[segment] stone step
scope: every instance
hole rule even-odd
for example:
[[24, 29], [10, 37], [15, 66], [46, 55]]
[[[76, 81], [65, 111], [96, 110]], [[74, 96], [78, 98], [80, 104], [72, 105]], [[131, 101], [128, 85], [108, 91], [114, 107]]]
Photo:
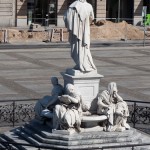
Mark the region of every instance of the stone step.
[[[125, 138], [130, 136], [133, 135], [134, 130], [127, 131], [123, 132], [112, 132], [111, 134], [108, 132], [98, 131], [96, 127], [93, 131], [87, 132], [88, 131], [84, 131], [82, 132], [78, 134], [79, 133], [75, 133], [71, 135], [69, 132], [70, 131], [59, 131], [61, 130], [52, 133], [51, 129], [47, 129], [49, 128], [46, 126], [39, 125], [34, 123], [33, 121], [32, 123], [26, 124], [26, 127], [31, 129], [40, 135], [45, 138], [53, 139], [57, 139], [67, 141], [76, 140], [80, 140], [97, 139], [101, 139], [107, 137], [107, 138], [111, 138], [118, 137], [118, 134], [121, 138]], [[92, 132], [94, 135], [94, 136], [90, 133]]]
[[25, 126], [24, 126], [21, 128], [22, 132], [23, 132], [31, 136], [33, 137], [31, 138], [33, 138], [37, 141], [41, 143], [53, 144], [60, 145], [64, 145], [65, 146], [66, 145], [67, 147], [68, 143], [69, 142], [58, 139], [50, 139], [42, 137], [42, 136], [35, 132], [31, 129]]
[[[122, 132], [106, 132], [99, 130], [99, 127], [92, 128], [88, 129], [83, 129], [80, 133], [64, 130], [54, 130], [54, 131], [46, 125], [42, 125], [41, 123], [35, 121], [31, 121], [33, 122], [28, 123], [21, 127], [15, 129], [11, 131], [5, 133], [4, 136], [6, 141], [14, 142], [18, 143], [31, 144], [39, 146], [49, 146], [49, 149], [70, 150], [74, 150], [99, 149], [104, 146], [126, 145], [129, 144], [139, 144], [144, 142], [144, 140], [148, 142], [150, 141], [147, 135], [145, 138], [143, 138], [143, 133], [140, 132], [135, 129], [131, 128], [131, 130], [127, 130]], [[37, 148], [30, 147], [24, 146], [18, 146], [12, 145], [17, 148], [14, 150], [37, 150]], [[124, 148], [120, 148], [120, 150], [124, 150]], [[142, 147], [140, 148], [146, 148], [144, 147], [146, 146]]]
[[[18, 143], [27, 144], [31, 144], [25, 140], [20, 136], [18, 136], [15, 132], [15, 130], [11, 131], [9, 131], [3, 134], [3, 138], [4, 137], [6, 141], [11, 142]], [[14, 145], [11, 144], [12, 148], [15, 150], [39, 150], [36, 148], [28, 146]]]
[[58, 134], [54, 134], [52, 133], [52, 129], [45, 125], [43, 125], [39, 123], [33, 122], [29, 122], [31, 123], [26, 123], [25, 126], [31, 129], [35, 132], [42, 136], [42, 137], [50, 139], [64, 140], [65, 142], [65, 140], [68, 141], [69, 140], [69, 136], [67, 135], [63, 135], [59, 137], [58, 138]]
[[27, 141], [32, 144], [38, 146], [47, 146], [53, 149], [62, 149], [60, 148], [64, 146], [62, 146], [56, 145], [44, 143], [42, 143], [38, 141], [33, 137], [27, 133], [26, 133], [20, 129], [18, 129], [15, 131], [16, 135], [17, 133], [19, 137], [20, 135], [23, 139], [24, 138], [25, 141]]
[[[85, 145], [82, 144], [81, 146], [79, 143], [76, 143], [76, 145], [68, 145], [68, 146], [53, 144], [41, 143], [32, 138], [29, 134], [25, 133], [22, 133], [22, 129], [21, 128], [17, 128], [16, 131], [15, 129], [13, 135], [15, 135], [15, 141], [13, 136], [12, 138], [11, 136], [11, 140], [13, 137], [14, 142], [20, 140], [21, 138], [19, 137], [21, 136], [16, 136], [16, 132], [19, 132], [19, 135], [23, 136], [24, 138], [24, 142], [21, 141], [21, 143], [28, 143], [27, 141], [32, 139], [32, 142], [31, 141], [29, 142], [34, 143], [34, 145], [36, 141], [36, 144], [43, 146], [49, 146], [53, 149], [61, 149], [59, 150], [63, 149], [68, 150], [66, 149], [70, 150], [68, 149], [73, 150], [77, 150], [82, 149], [80, 150], [84, 149], [82, 150], [89, 149], [98, 149], [104, 146], [108, 146], [121, 145], [130, 144], [132, 143], [131, 142], [127, 142], [115, 143], [117, 142], [113, 143], [115, 142], [111, 143], [106, 143], [108, 142], [101, 144], [97, 143], [97, 144], [95, 143], [91, 144], [88, 139], [86, 144], [85, 142]], [[18, 150], [33, 150], [36, 148], [31, 148], [23, 147]], [[132, 144], [137, 144], [140, 142], [137, 140], [135, 140], [134, 142], [133, 140]], [[142, 135], [137, 133], [137, 134], [134, 136], [138, 138], [137, 135], [140, 136]], [[5, 135], [9, 136], [10, 139], [10, 135], [8, 133]], [[72, 140], [71, 142], [73, 142]]]
[[3, 143], [1, 142], [8, 142], [2, 137], [0, 137], [0, 149], [5, 149], [6, 147], [7, 146]]
[[37, 145], [37, 146], [41, 144], [33, 138], [31, 138], [33, 137], [29, 135], [22, 131], [21, 128], [19, 128], [15, 130], [15, 134], [19, 135], [18, 136], [23, 138], [23, 139], [29, 143], [34, 144], [32, 145]]
[[[30, 130], [30, 129], [26, 127], [22, 127], [22, 131], [31, 136], [36, 140], [39, 142], [44, 143], [52, 144], [57, 145], [61, 145], [65, 146], [70, 145], [68, 146], [79, 145], [94, 144], [109, 143], [114, 143], [112, 142], [116, 143], [125, 142], [130, 142], [132, 141], [132, 137], [128, 138], [126, 137], [125, 139], [124, 137], [110, 138], [103, 140], [105, 139], [99, 139], [93, 138], [95, 139], [77, 140], [79, 139], [72, 141], [74, 140], [68, 141], [59, 140], [55, 139], [57, 140], [53, 139], [49, 139], [41, 137], [39, 134], [33, 132], [33, 130]], [[80, 135], [75, 135], [78, 136]], [[58, 136], [60, 136], [59, 134]]]
[[[34, 134], [32, 128], [29, 127], [31, 126], [25, 126], [21, 128], [23, 129], [22, 130], [34, 138], [38, 141], [42, 143], [46, 143], [50, 144], [67, 146], [82, 145], [93, 144], [110, 143], [118, 143], [127, 142], [131, 142], [137, 138], [141, 135], [140, 133], [136, 134], [135, 133], [133, 137], [134, 129], [132, 132], [132, 130], [129, 132], [133, 134], [127, 134], [124, 132], [123, 134], [122, 132], [113, 134], [111, 132], [112, 136], [109, 136], [110, 133], [107, 132], [107, 133], [105, 136], [105, 138], [101, 139], [101, 136], [94, 135], [90, 135], [92, 133], [87, 133], [87, 135], [83, 135], [81, 136], [86, 136], [86, 138], [87, 139], [81, 139], [81, 137], [79, 141], [79, 138], [80, 134], [78, 134], [72, 135], [77, 138], [73, 140], [72, 139], [69, 141], [58, 140], [59, 136], [60, 138], [63, 134], [63, 131], [59, 131], [62, 132], [59, 134], [57, 133], [58, 138], [54, 139], [48, 139], [35, 132]], [[106, 134], [106, 133], [106, 132], [101, 133], [98, 134], [102, 134]], [[123, 136], [118, 136], [118, 134], [121, 135]], [[88, 139], [87, 136], [90, 136]], [[93, 136], [92, 140], [91, 137], [92, 136]], [[39, 132], [39, 129], [38, 130]]]

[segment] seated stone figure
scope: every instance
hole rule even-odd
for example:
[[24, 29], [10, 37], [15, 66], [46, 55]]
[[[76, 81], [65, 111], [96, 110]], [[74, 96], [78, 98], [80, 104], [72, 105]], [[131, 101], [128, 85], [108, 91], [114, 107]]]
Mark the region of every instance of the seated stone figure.
[[62, 95], [60, 98], [59, 96], [60, 104], [56, 105], [55, 108], [53, 122], [54, 129], [61, 129], [68, 130], [72, 128], [74, 128], [80, 131], [81, 119], [82, 114], [81, 103], [81, 96], [76, 93], [75, 88], [72, 84], [67, 84], [66, 87], [66, 95]]
[[58, 96], [61, 96], [62, 95], [64, 91], [62, 85], [61, 86], [58, 82], [58, 78], [56, 77], [52, 77], [51, 80], [51, 82], [53, 86], [53, 88], [51, 92], [51, 96], [46, 96], [38, 101], [36, 104], [34, 109], [35, 109], [36, 118], [39, 119], [43, 119], [43, 117], [50, 118], [54, 117], [52, 116], [54, 115], [50, 112], [54, 110], [53, 109], [58, 102], [59, 100], [58, 101]]
[[119, 99], [121, 100], [118, 100], [116, 104], [115, 115], [115, 120], [114, 124], [115, 126], [113, 128], [114, 131], [122, 131], [126, 129], [130, 129], [130, 127], [128, 123], [127, 122], [127, 117], [129, 116], [129, 112], [127, 104], [124, 100], [123, 102], [123, 99]]
[[103, 91], [99, 96], [98, 99], [98, 105], [97, 114], [101, 115], [103, 114], [107, 116], [108, 117], [108, 121], [106, 125], [106, 131], [122, 131], [126, 129], [128, 129], [131, 127], [126, 123], [128, 115], [129, 117], [129, 112], [128, 107], [125, 101], [123, 101], [122, 97], [118, 95], [118, 93], [117, 86], [115, 82], [112, 82], [108, 84], [108, 89]]

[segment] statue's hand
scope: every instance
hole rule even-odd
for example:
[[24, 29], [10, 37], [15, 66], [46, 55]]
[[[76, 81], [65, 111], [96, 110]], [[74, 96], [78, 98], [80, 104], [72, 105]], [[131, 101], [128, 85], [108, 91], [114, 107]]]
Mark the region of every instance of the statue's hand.
[[123, 113], [118, 111], [116, 111], [116, 114], [121, 117], [123, 117]]
[[69, 95], [62, 95], [63, 98], [69, 98]]
[[71, 102], [69, 96], [70, 95], [63, 95], [59, 98], [60, 102], [67, 104], [69, 104]]

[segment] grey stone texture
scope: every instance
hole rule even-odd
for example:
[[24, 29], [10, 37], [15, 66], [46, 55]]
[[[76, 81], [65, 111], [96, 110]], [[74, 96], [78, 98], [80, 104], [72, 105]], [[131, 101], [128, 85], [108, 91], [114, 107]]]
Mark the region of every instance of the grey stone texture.
[[[150, 139], [150, 137], [140, 132], [135, 129], [127, 130], [123, 132], [105, 132], [100, 129], [96, 127], [92, 130], [87, 130], [87, 131], [83, 129], [80, 133], [69, 131], [63, 130], [59, 130], [55, 131], [51, 130], [50, 126], [46, 125], [43, 125], [39, 122], [35, 120], [31, 121], [33, 122], [28, 123], [23, 126], [7, 132], [0, 139], [5, 140], [19, 143], [32, 144], [43, 146], [50, 146], [50, 149], [57, 149], [74, 150], [97, 149], [97, 150], [105, 146], [115, 146], [133, 144], [137, 144], [148, 143]], [[17, 149], [15, 150], [33, 150], [33, 148], [31, 147], [21, 146], [17, 147], [16, 145], [11, 145]], [[144, 148], [148, 150], [150, 147], [146, 146], [138, 148], [135, 149], [143, 150], [141, 149]], [[132, 148], [124, 148], [127, 149], [127, 150]], [[121, 149], [125, 149], [123, 148], [118, 148]]]
[[[52, 87], [50, 83], [50, 77], [55, 76], [59, 78], [62, 85], [63, 83], [63, 79], [60, 72], [64, 72], [67, 68], [71, 68], [75, 65], [70, 56], [70, 49], [68, 43], [56, 43], [54, 44], [43, 44], [36, 48], [31, 48], [34, 44], [31, 47], [30, 45], [21, 47], [21, 44], [19, 49], [9, 49], [5, 48], [0, 50], [0, 100], [30, 99], [41, 98], [46, 95], [50, 95], [50, 92]], [[101, 44], [97, 42], [98, 43], [92, 43], [91, 50], [94, 62], [98, 69], [98, 73], [105, 76], [101, 80], [100, 92], [106, 88], [109, 82], [113, 81], [117, 83], [120, 95], [125, 99], [136, 100], [150, 101], [149, 92], [150, 94], [150, 57], [149, 46], [143, 48], [142, 46], [136, 47], [135, 45], [127, 44], [127, 47], [110, 47], [98, 46]]]
[[[0, 49], [0, 100], [30, 99], [39, 98], [50, 94], [52, 87], [50, 83], [50, 77], [54, 76], [58, 77], [61, 84], [63, 84], [63, 80], [60, 72], [64, 72], [66, 68], [70, 68], [74, 66], [74, 63], [69, 55], [70, 49], [67, 43], [58, 45], [52, 46], [52, 44], [48, 44], [42, 48], [40, 46], [35, 49], [31, 49], [30, 46], [17, 49]], [[120, 95], [125, 99], [136, 100], [150, 101], [149, 94], [150, 88], [150, 76], [149, 63], [150, 65], [149, 56], [149, 47], [106, 47], [100, 47], [93, 44], [91, 48], [93, 59], [98, 69], [98, 73], [105, 76], [101, 80], [100, 92], [106, 88], [109, 82], [113, 81], [117, 83]], [[56, 148], [59, 149], [99, 149], [103, 146], [134, 144], [150, 142], [150, 137], [134, 129], [122, 132], [103, 132], [101, 128], [96, 128], [87, 131], [83, 129], [81, 134], [68, 132], [67, 131], [53, 132], [50, 126], [45, 126], [38, 122], [33, 121], [11, 131], [5, 132], [1, 140], [8, 140], [16, 142], [31, 143], [38, 145], [49, 145], [50, 143], [52, 149]], [[20, 149], [35, 150], [31, 147], [16, 147], [12, 146], [15, 150]], [[146, 150], [150, 149], [149, 147], [142, 147], [136, 149], [146, 149]]]
[[0, 22], [0, 27], [8, 27], [15, 26], [15, 21], [16, 17], [15, 14], [16, 16], [15, 12], [16, 14], [15, 8], [16, 10], [15, 0], [0, 0], [0, 20], [4, 20]]

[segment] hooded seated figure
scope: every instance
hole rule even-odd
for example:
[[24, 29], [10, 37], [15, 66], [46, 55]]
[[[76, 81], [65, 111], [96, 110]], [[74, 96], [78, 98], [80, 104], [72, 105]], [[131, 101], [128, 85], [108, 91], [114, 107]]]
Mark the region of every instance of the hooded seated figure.
[[44, 117], [48, 118], [52, 118], [53, 116], [52, 112], [53, 110], [53, 109], [58, 102], [59, 100], [58, 101], [58, 96], [61, 96], [62, 95], [64, 91], [62, 85], [61, 86], [58, 82], [58, 78], [56, 77], [52, 77], [51, 80], [51, 82], [53, 86], [53, 88], [51, 92], [51, 96], [46, 96], [38, 101], [36, 104], [34, 109], [35, 109], [36, 118], [38, 119], [42, 119]]
[[130, 127], [127, 123], [127, 117], [129, 116], [129, 112], [127, 104], [125, 101], [123, 101], [122, 97], [118, 95], [118, 93], [117, 86], [115, 82], [112, 82], [108, 84], [108, 89], [103, 91], [99, 96], [98, 99], [98, 105], [97, 114], [103, 115], [101, 114], [103, 114], [107, 116], [108, 117], [108, 121], [106, 125], [106, 131], [122, 131], [126, 129], [130, 129]]
[[66, 95], [59, 96], [60, 104], [56, 105], [55, 108], [53, 119], [53, 125], [54, 129], [62, 129], [67, 130], [73, 128], [78, 130], [79, 131], [80, 131], [81, 119], [82, 112], [81, 105], [81, 96], [77, 94], [76, 90], [75, 92], [75, 87], [71, 84], [67, 84], [66, 87]]

